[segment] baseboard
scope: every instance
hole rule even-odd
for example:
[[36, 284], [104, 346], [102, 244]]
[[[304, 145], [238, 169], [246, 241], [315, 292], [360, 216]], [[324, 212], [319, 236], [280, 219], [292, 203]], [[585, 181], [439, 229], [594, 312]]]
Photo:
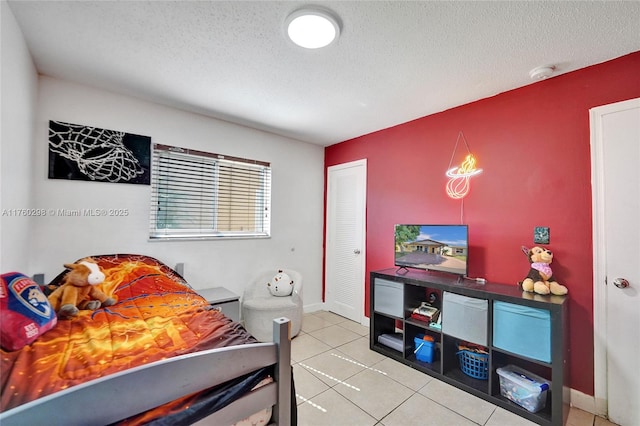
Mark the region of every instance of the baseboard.
[[309, 313], [324, 310], [324, 303], [317, 303], [313, 304], [305, 305], [303, 307], [303, 312], [305, 313]]
[[362, 318], [361, 325], [362, 325], [366, 327], [370, 327], [370, 318], [365, 316]]
[[[305, 313], [309, 313], [326, 310], [326, 304], [323, 302], [319, 303], [313, 304], [303, 306], [303, 312]], [[365, 316], [363, 316], [361, 321], [360, 324], [366, 327], [370, 327], [370, 318]]]
[[606, 409], [603, 408], [607, 406], [602, 404], [597, 404], [594, 396], [586, 394], [577, 390], [573, 389], [569, 389], [569, 401], [571, 406], [598, 416], [606, 416]]

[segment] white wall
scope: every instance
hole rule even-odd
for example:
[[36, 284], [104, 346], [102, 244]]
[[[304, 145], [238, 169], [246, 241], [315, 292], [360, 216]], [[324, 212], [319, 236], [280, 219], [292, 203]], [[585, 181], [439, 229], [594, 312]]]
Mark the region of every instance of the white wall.
[[0, 134], [0, 273], [15, 271], [31, 274], [29, 266], [31, 226], [32, 218], [22, 215], [22, 209], [30, 208], [32, 204], [31, 178], [32, 154], [32, 139], [37, 87], [37, 74], [20, 29], [7, 3], [3, 0], [0, 4], [1, 59], [0, 78], [1, 82], [0, 115], [1, 119]]
[[[128, 217], [64, 217], [50, 214], [34, 221], [32, 244], [31, 271], [44, 272], [49, 280], [64, 269], [62, 264], [88, 255], [114, 253], [137, 253], [150, 255], [172, 266], [179, 262], [185, 262], [185, 278], [196, 288], [223, 286], [241, 295], [245, 286], [263, 270], [289, 268], [299, 270], [304, 278], [304, 302], [306, 307], [322, 303], [323, 148], [199, 115], [80, 85], [42, 76], [40, 77], [31, 167], [36, 207], [47, 209], [129, 209]], [[218, 241], [168, 242], [148, 241], [150, 186], [140, 185], [58, 180], [47, 178], [48, 155], [48, 120], [57, 120], [150, 136], [153, 142], [272, 162], [272, 237], [268, 239], [254, 239]]]

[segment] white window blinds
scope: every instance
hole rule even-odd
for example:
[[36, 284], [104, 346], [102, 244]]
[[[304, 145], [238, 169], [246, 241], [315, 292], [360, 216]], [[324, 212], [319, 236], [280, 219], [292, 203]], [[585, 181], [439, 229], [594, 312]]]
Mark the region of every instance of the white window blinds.
[[150, 239], [197, 239], [227, 237], [270, 237], [270, 209], [271, 171], [269, 163], [157, 144], [153, 144], [152, 185], [150, 232]]

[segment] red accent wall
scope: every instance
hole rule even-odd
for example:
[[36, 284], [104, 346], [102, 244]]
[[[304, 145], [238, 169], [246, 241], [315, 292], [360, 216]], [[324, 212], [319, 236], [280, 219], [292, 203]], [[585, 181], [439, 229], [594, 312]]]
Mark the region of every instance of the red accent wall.
[[[462, 223], [469, 224], [469, 277], [484, 277], [489, 281], [514, 285], [526, 276], [530, 265], [519, 247], [533, 245], [534, 226], [550, 226], [550, 248], [554, 253], [553, 271], [558, 280], [569, 288], [570, 387], [593, 396], [593, 278], [591, 174], [589, 108], [640, 97], [640, 51], [613, 60], [559, 76], [331, 146], [325, 149], [325, 167], [363, 158], [367, 158], [367, 242], [365, 312], [369, 315], [369, 272], [393, 266], [394, 223]], [[449, 198], [445, 192], [446, 174], [459, 131], [462, 131], [483, 173], [471, 179], [471, 190], [463, 202]], [[458, 145], [457, 156], [465, 151], [462, 140]]]

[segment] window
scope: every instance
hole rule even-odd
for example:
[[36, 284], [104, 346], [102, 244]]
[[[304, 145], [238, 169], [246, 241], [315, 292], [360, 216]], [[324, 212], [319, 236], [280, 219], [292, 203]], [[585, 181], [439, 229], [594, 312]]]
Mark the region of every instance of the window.
[[257, 238], [270, 236], [270, 207], [271, 171], [269, 163], [157, 144], [154, 144], [152, 168], [152, 187], [150, 229], [150, 239], [200, 239], [226, 237], [242, 237]]

